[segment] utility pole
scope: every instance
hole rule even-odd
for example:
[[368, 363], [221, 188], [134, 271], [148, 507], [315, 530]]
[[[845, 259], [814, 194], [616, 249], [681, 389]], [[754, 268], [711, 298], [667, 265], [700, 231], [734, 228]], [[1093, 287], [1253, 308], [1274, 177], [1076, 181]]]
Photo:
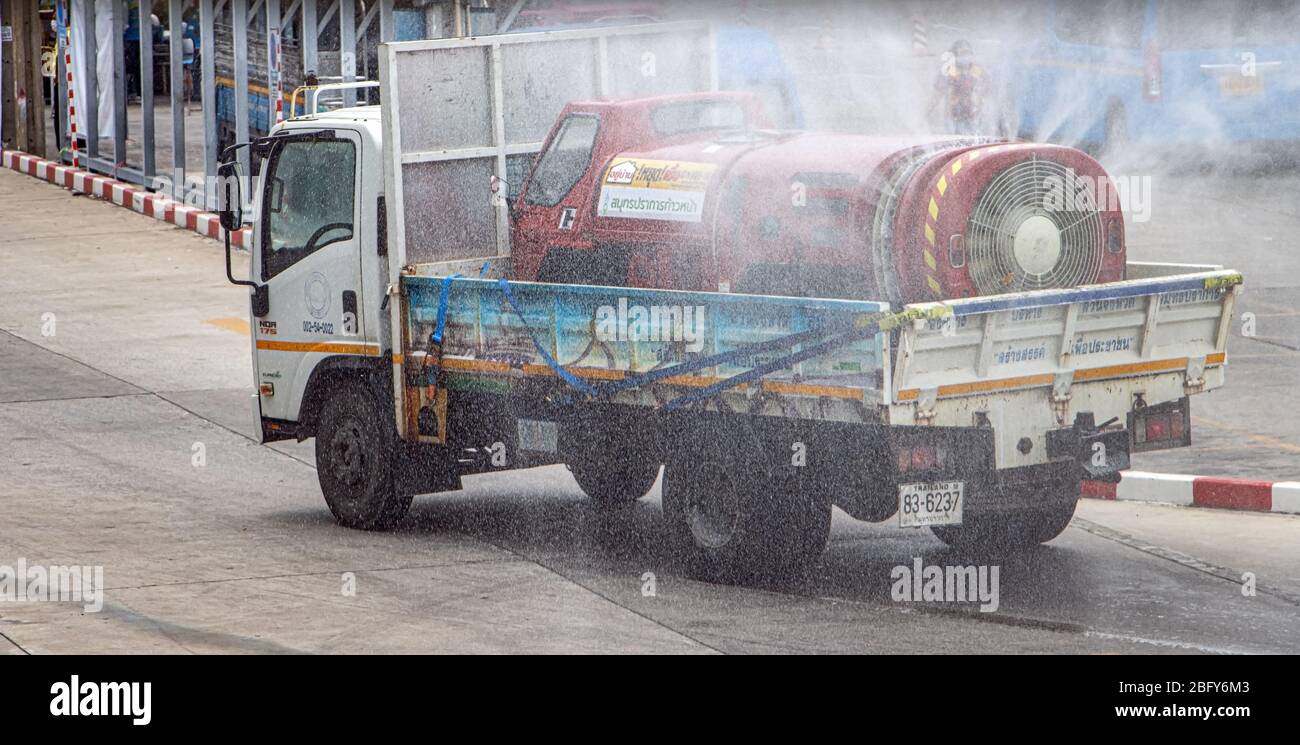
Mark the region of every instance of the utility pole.
[[3, 97], [3, 118], [0, 122], [0, 142], [6, 148], [21, 150], [40, 157], [45, 157], [45, 114], [41, 58], [42, 32], [37, 4], [28, 0], [0, 0], [0, 53], [3, 57], [3, 77], [0, 81], [0, 93]]

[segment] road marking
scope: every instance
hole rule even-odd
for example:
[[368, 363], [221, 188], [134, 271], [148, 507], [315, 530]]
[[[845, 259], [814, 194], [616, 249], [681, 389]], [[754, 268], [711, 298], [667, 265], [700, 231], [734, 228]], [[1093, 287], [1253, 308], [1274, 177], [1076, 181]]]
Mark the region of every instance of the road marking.
[[[1182, 552], [1155, 543], [1076, 515], [1069, 525], [1104, 540], [1109, 540], [1153, 557], [1174, 563], [1194, 571], [1217, 578], [1233, 585], [1240, 585], [1242, 572], [1236, 569], [1219, 566]], [[1270, 585], [1264, 586], [1257, 583], [1256, 588], [1258, 593], [1270, 595], [1293, 605], [1300, 606], [1300, 597], [1287, 591], [1275, 588]]]
[[1252, 441], [1274, 448], [1291, 452], [1300, 453], [1300, 446], [1283, 440], [1266, 435], [1255, 434], [1248, 430], [1235, 427], [1225, 423], [1199, 416], [1193, 417], [1194, 423], [1204, 425], [1243, 436]]
[[1161, 647], [1201, 652], [1209, 654], [1238, 655], [1250, 654], [1250, 650], [1208, 646], [1194, 643], [1171, 640], [1155, 639], [1137, 636], [1088, 630], [1084, 632], [1084, 636], [1091, 638], [1113, 641], [1126, 641], [1137, 644], [1143, 644]]
[[249, 320], [235, 317], [225, 317], [205, 320], [204, 323], [229, 331], [235, 332], [245, 336], [249, 335]]

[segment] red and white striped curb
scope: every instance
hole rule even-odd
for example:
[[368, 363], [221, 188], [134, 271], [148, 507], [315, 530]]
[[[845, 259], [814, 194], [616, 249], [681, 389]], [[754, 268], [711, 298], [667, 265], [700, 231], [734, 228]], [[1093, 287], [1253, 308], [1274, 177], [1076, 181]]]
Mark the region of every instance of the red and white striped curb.
[[[78, 191], [195, 232], [209, 238], [221, 240], [225, 235], [217, 215], [182, 203], [162, 194], [152, 193], [141, 187], [30, 155], [19, 151], [0, 151], [0, 165], [68, 189]], [[251, 229], [243, 228], [231, 234], [231, 244], [242, 248], [250, 246]]]
[[1118, 484], [1084, 481], [1082, 496], [1110, 500], [1167, 503], [1186, 506], [1280, 513], [1300, 514], [1300, 482], [1277, 482], [1165, 474], [1136, 471], [1124, 471]]

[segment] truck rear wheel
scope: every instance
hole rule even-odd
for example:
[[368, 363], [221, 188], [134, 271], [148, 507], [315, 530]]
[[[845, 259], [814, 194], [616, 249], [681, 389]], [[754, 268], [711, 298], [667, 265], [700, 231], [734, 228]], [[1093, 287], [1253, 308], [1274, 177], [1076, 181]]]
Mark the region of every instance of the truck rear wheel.
[[798, 482], [780, 475], [771, 480], [756, 463], [708, 456], [706, 450], [696, 450], [669, 462], [664, 471], [663, 507], [672, 545], [692, 575], [709, 581], [724, 582], [784, 577], [801, 571], [824, 551], [829, 536], [831, 509], [829, 502], [791, 488]]
[[414, 495], [400, 493], [396, 486], [395, 472], [397, 456], [396, 439], [392, 418], [378, 403], [374, 394], [362, 384], [347, 384], [336, 389], [324, 404], [317, 426], [315, 449], [319, 483], [326, 501], [338, 523], [347, 527], [371, 530], [384, 530], [392, 527], [406, 515]]
[[1027, 497], [1041, 499], [1046, 495], [1050, 497], [1049, 505], [1005, 514], [971, 516], [961, 525], [930, 527], [931, 532], [944, 543], [954, 548], [994, 554], [1021, 550], [1053, 540], [1065, 530], [1074, 515], [1081, 489], [1081, 482], [1077, 478], [1014, 488], [1028, 491]]

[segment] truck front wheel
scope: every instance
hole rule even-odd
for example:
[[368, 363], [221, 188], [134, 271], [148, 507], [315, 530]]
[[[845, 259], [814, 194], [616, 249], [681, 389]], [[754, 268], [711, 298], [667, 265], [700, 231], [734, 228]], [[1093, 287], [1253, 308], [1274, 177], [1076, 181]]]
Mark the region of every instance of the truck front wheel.
[[347, 527], [371, 530], [389, 529], [404, 517], [414, 496], [400, 493], [395, 482], [396, 438], [392, 419], [365, 385], [345, 384], [330, 395], [321, 412], [316, 431], [315, 449], [319, 483], [328, 506], [338, 522]]
[[1004, 553], [1024, 549], [1053, 540], [1063, 532], [1073, 517], [1082, 486], [1078, 479], [1061, 481], [1015, 488], [1030, 492], [1023, 497], [1031, 501], [1047, 501], [1044, 506], [1028, 507], [1019, 511], [993, 515], [976, 515], [968, 517], [962, 525], [930, 527], [931, 532], [944, 543], [954, 548], [992, 554]]

